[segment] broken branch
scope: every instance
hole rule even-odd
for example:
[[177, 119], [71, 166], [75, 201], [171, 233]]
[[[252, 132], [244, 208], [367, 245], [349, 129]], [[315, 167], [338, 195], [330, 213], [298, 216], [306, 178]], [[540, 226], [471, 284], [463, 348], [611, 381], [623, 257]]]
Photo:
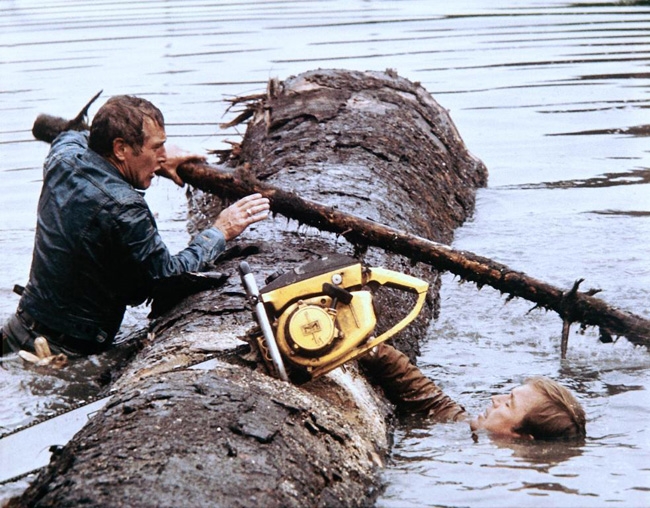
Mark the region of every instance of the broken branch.
[[549, 284], [512, 269], [505, 265], [467, 251], [455, 250], [448, 246], [343, 212], [316, 202], [304, 199], [295, 194], [259, 181], [246, 171], [226, 172], [215, 166], [202, 163], [193, 162], [182, 165], [177, 172], [186, 182], [195, 187], [227, 199], [237, 199], [251, 193], [260, 193], [271, 200], [271, 211], [316, 228], [342, 235], [352, 244], [378, 247], [407, 257], [415, 261], [426, 263], [438, 270], [447, 271], [480, 285], [488, 285], [502, 292], [534, 302], [537, 306], [557, 312], [565, 322], [579, 322], [589, 326], [597, 326], [609, 333], [627, 337], [633, 344], [650, 346], [650, 321], [642, 317], [613, 307], [590, 294], [577, 291], [577, 284], [568, 292]]

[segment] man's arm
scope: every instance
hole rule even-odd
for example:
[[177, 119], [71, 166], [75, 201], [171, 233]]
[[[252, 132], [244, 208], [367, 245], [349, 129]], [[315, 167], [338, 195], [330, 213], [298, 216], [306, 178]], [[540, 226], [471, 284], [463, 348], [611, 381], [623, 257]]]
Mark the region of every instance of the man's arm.
[[162, 164], [160, 169], [156, 171], [157, 175], [170, 179], [179, 186], [183, 186], [185, 182], [180, 177], [177, 172], [177, 168], [186, 162], [205, 162], [206, 158], [200, 155], [188, 153], [175, 145], [166, 147], [166, 161]]
[[187, 247], [174, 256], [169, 252], [158, 231], [150, 211], [143, 199], [137, 198], [139, 202], [125, 203], [117, 216], [113, 218], [116, 230], [114, 237], [118, 239], [122, 245], [121, 251], [126, 255], [130, 266], [141, 265], [150, 282], [178, 275], [187, 272], [200, 271], [206, 263], [214, 260], [226, 248], [226, 241], [232, 240], [240, 234], [251, 224], [265, 219], [268, 215], [269, 201], [258, 194], [253, 194], [238, 201], [222, 211], [219, 215], [213, 226], [199, 233]]
[[[249, 225], [267, 218], [270, 207], [269, 200], [258, 193], [247, 196], [239, 200], [221, 212], [212, 226], [222, 232], [227, 242], [240, 235]], [[179, 186], [185, 185], [177, 172], [178, 167], [186, 162], [206, 161], [204, 157], [188, 153], [175, 146], [167, 148], [167, 156], [165, 162], [161, 164], [161, 168], [155, 173], [172, 180]]]
[[386, 396], [396, 407], [399, 412], [410, 414], [418, 413], [426, 415], [438, 421], [460, 421], [466, 418], [465, 409], [446, 395], [412, 363], [406, 355], [384, 342], [377, 346], [376, 350], [360, 359], [360, 363], [368, 373], [372, 381], [378, 384], [383, 390]]
[[123, 209], [114, 220], [116, 229], [114, 238], [118, 238], [122, 246], [121, 250], [127, 258], [128, 266], [140, 266], [143, 274], [151, 282], [189, 272], [200, 271], [205, 264], [215, 259], [219, 254], [225, 250], [226, 239], [223, 233], [215, 227], [208, 228], [197, 235], [187, 247], [176, 254], [172, 255], [165, 244], [156, 226], [150, 211], [143, 201], [139, 203], [126, 204]]

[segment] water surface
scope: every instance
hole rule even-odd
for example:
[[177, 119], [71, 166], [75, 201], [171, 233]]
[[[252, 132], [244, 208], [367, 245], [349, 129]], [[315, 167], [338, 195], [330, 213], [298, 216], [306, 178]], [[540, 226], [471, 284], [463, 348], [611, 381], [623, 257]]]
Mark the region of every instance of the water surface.
[[[601, 298], [621, 308], [650, 317], [648, 250], [650, 246], [650, 116], [650, 3], [646, 1], [597, 2], [544, 0], [432, 2], [428, 0], [313, 0], [138, 2], [5, 0], [0, 6], [0, 251], [0, 321], [14, 312], [17, 300], [10, 288], [27, 280], [45, 145], [31, 140], [30, 125], [40, 112], [70, 117], [100, 89], [107, 96], [124, 93], [142, 95], [159, 105], [167, 117], [169, 141], [199, 152], [220, 147], [238, 133], [219, 131], [228, 97], [262, 92], [269, 77], [283, 78], [319, 67], [384, 70], [391, 67], [404, 77], [421, 82], [450, 113], [470, 150], [485, 162], [490, 172], [489, 187], [479, 192], [475, 217], [457, 232], [454, 246], [486, 256], [567, 289], [577, 278], [584, 278], [583, 288], [602, 288]], [[519, 300], [506, 303], [505, 296], [445, 276], [440, 319], [433, 325], [421, 362], [425, 371], [471, 412], [482, 411], [488, 395], [510, 389], [530, 375], [547, 375], [572, 387], [588, 411], [587, 443], [578, 447], [527, 446], [499, 443], [481, 436], [474, 444], [465, 425], [434, 425], [410, 420], [397, 430], [394, 461], [384, 472], [387, 488], [377, 504], [384, 507], [429, 506], [646, 506], [650, 504], [649, 353], [624, 341], [600, 345], [595, 331], [573, 329], [566, 361], [559, 354], [560, 319]], [[80, 394], [55, 379], [35, 379], [16, 364], [0, 370], [0, 428], [10, 429], [41, 412], [64, 405]], [[183, 191], [161, 180], [146, 194], [170, 248], [179, 249], [187, 242]], [[141, 323], [141, 309], [127, 315], [127, 326]], [[3, 495], [24, 485], [5, 486]]]

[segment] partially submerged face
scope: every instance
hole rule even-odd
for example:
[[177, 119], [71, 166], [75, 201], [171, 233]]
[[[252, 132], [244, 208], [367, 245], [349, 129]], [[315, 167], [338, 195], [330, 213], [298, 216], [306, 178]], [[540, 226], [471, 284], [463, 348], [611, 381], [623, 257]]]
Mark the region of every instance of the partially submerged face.
[[492, 434], [509, 437], [519, 437], [532, 438], [532, 436], [519, 434], [515, 429], [519, 428], [525, 417], [531, 410], [544, 401], [543, 395], [531, 385], [525, 384], [513, 389], [509, 394], [497, 395], [491, 398], [492, 404], [478, 417], [470, 421], [470, 426], [473, 431], [482, 429]]

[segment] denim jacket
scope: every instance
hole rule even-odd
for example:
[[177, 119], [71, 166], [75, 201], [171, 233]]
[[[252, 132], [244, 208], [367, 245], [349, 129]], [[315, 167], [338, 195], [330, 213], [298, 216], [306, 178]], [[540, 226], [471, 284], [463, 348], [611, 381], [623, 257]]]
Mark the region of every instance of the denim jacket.
[[44, 180], [39, 202], [35, 243], [29, 280], [21, 297], [19, 308], [44, 325], [76, 339], [106, 343], [111, 341], [119, 329], [127, 305], [138, 305], [148, 298], [156, 281], [186, 272], [197, 271], [225, 250], [225, 238], [217, 228], [210, 228], [202, 232], [181, 252], [172, 256], [160, 237], [154, 218], [141, 193], [132, 187], [108, 161], [88, 148], [88, 132], [67, 131], [54, 140], [44, 165]]

